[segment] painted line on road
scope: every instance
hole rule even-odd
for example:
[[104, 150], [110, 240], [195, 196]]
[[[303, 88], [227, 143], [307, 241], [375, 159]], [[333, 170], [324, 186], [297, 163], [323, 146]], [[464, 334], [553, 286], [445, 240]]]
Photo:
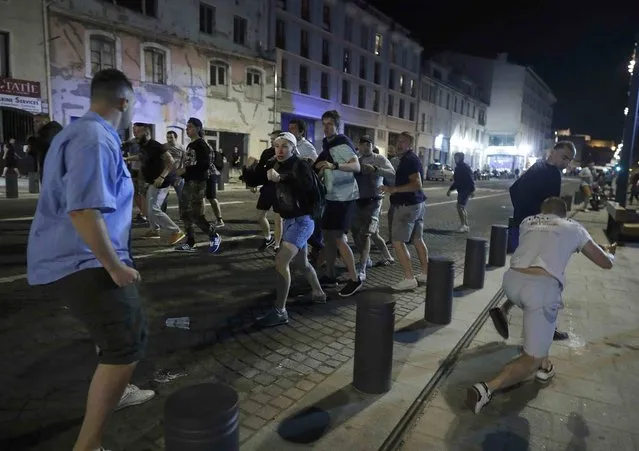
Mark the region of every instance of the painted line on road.
[[[173, 247], [165, 249], [160, 249], [146, 254], [134, 255], [134, 259], [144, 259], [153, 257], [157, 255], [161, 255], [174, 252]], [[246, 236], [242, 236], [223, 238], [222, 243], [229, 242], [239, 242], [250, 239], [259, 238], [259, 235], [248, 235]], [[11, 283], [19, 280], [26, 279], [27, 275], [25, 274], [19, 274], [19, 275], [0, 278], [0, 284]], [[427, 204], [427, 208], [437, 206], [453, 204], [457, 202], [456, 200], [451, 200], [442, 202]], [[475, 197], [474, 200], [478, 200], [506, 195], [508, 192], [502, 193]], [[198, 242], [197, 245], [205, 245], [209, 242]], [[386, 214], [386, 212], [382, 212], [382, 214]], [[235, 202], [241, 202], [239, 201], [232, 201]]]
[[[34, 216], [22, 216], [24, 217], [8, 218], [4, 218], [0, 219], [0, 222], [18, 222], [22, 221], [33, 220]], [[222, 206], [228, 205], [243, 204], [248, 202], [246, 201], [227, 201], [225, 202], [220, 202], [221, 207]], [[173, 205], [166, 207], [169, 209], [176, 209], [180, 207], [177, 205]]]

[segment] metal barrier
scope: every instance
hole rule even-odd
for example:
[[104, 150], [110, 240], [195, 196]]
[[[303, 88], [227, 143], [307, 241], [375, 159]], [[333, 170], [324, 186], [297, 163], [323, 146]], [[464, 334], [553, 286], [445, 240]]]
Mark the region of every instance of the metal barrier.
[[476, 289], [480, 289], [484, 287], [485, 278], [486, 260], [487, 240], [482, 238], [468, 238], [466, 241], [466, 245], [464, 267], [464, 273], [463, 284], [465, 288]]
[[166, 451], [239, 451], [239, 397], [236, 391], [230, 386], [220, 383], [205, 383], [191, 386], [181, 389], [169, 396], [165, 404], [164, 414], [165, 444]]
[[427, 322], [439, 325], [448, 325], [452, 320], [452, 309], [455, 265], [452, 259], [440, 257], [429, 258], [428, 273], [428, 280], [426, 292], [425, 307], [425, 318]]

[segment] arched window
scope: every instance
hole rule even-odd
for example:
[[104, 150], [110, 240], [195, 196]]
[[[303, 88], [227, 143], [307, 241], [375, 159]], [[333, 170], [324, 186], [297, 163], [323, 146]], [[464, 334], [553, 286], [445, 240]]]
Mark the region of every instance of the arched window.
[[141, 44], [141, 62], [140, 66], [141, 70], [141, 82], [160, 84], [170, 84], [170, 79], [171, 73], [170, 69], [171, 65], [171, 53], [169, 48], [156, 43], [145, 42]]
[[229, 97], [230, 79], [230, 66], [224, 61], [218, 59], [209, 61], [209, 79], [210, 91], [215, 94], [218, 94], [225, 97]]
[[246, 68], [246, 98], [252, 100], [261, 102], [263, 100], [264, 90], [264, 72], [260, 69], [252, 67]]
[[99, 30], [86, 30], [85, 35], [85, 72], [87, 77], [91, 78], [96, 73], [101, 70], [111, 68], [121, 69], [122, 60], [121, 53], [121, 43], [119, 37], [111, 33]]

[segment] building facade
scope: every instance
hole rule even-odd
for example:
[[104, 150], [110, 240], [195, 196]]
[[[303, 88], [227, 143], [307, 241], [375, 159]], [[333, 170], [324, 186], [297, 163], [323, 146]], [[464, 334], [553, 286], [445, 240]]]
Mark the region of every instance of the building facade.
[[334, 109], [341, 114], [343, 121], [343, 132], [356, 142], [363, 133], [376, 137], [376, 145], [383, 154], [395, 145], [398, 135], [403, 131], [416, 132], [419, 68], [422, 48], [404, 29], [363, 1], [325, 0], [278, 0], [275, 28], [275, 41], [279, 74], [277, 104], [281, 127], [285, 128], [293, 117], [305, 120], [309, 130], [308, 137], [319, 148], [323, 133], [320, 119], [324, 111]]
[[473, 169], [480, 169], [485, 163], [484, 153], [488, 139], [485, 132], [487, 108], [487, 102], [483, 99], [479, 86], [468, 78], [456, 73], [450, 68], [432, 61], [425, 61], [421, 77], [417, 146], [425, 164], [436, 162], [452, 165], [454, 152], [461, 152], [465, 154], [465, 160]]
[[26, 138], [33, 133], [33, 114], [48, 113], [49, 103], [49, 81], [45, 38], [44, 3], [38, 0], [0, 1], [0, 143], [15, 139], [22, 145]]
[[524, 169], [537, 159], [544, 158], [548, 145], [553, 139], [551, 127], [553, 105], [557, 101], [551, 90], [531, 68], [509, 62], [506, 54], [501, 54], [495, 59], [484, 58], [457, 53], [447, 52], [434, 57], [436, 61], [466, 75], [477, 82], [481, 89], [486, 94], [489, 104], [486, 119], [486, 132], [488, 136], [488, 145], [485, 151], [486, 163], [491, 169], [504, 170]]
[[274, 52], [269, 52], [269, 34], [274, 17], [267, 0], [245, 0], [239, 1], [211, 0], [176, 2], [169, 0], [122, 1], [118, 0], [54, 0], [49, 4], [49, 22], [51, 65], [52, 118], [65, 125], [86, 113], [89, 107], [89, 90], [91, 78], [100, 69], [115, 68], [122, 70], [133, 82], [136, 94], [133, 121], [150, 124], [155, 139], [164, 143], [166, 131], [173, 130], [178, 134], [178, 140], [186, 141], [185, 126], [189, 117], [194, 116], [202, 119], [207, 139], [214, 147], [230, 153], [236, 145], [245, 156], [257, 156], [266, 145], [274, 123], [275, 68]]

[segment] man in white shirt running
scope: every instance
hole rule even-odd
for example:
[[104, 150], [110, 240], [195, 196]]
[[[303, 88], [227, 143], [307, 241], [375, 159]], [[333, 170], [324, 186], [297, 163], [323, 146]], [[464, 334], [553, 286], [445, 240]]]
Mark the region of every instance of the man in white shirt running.
[[520, 227], [520, 244], [511, 259], [510, 269], [504, 274], [503, 285], [504, 292], [513, 303], [523, 309], [523, 331], [524, 339], [523, 352], [519, 357], [507, 364], [495, 378], [487, 382], [480, 382], [467, 389], [467, 406], [477, 414], [489, 403], [494, 392], [515, 385], [535, 373], [537, 382], [548, 383], [556, 373], [548, 357], [554, 334], [558, 312], [563, 308], [562, 293], [565, 282], [565, 269], [572, 254], [581, 252], [594, 263], [604, 269], [613, 268], [615, 245], [607, 246], [606, 252], [594, 242], [589, 234], [581, 224], [566, 218], [567, 212], [565, 203], [561, 198], [551, 197], [544, 201], [541, 208], [541, 214], [525, 218]]

